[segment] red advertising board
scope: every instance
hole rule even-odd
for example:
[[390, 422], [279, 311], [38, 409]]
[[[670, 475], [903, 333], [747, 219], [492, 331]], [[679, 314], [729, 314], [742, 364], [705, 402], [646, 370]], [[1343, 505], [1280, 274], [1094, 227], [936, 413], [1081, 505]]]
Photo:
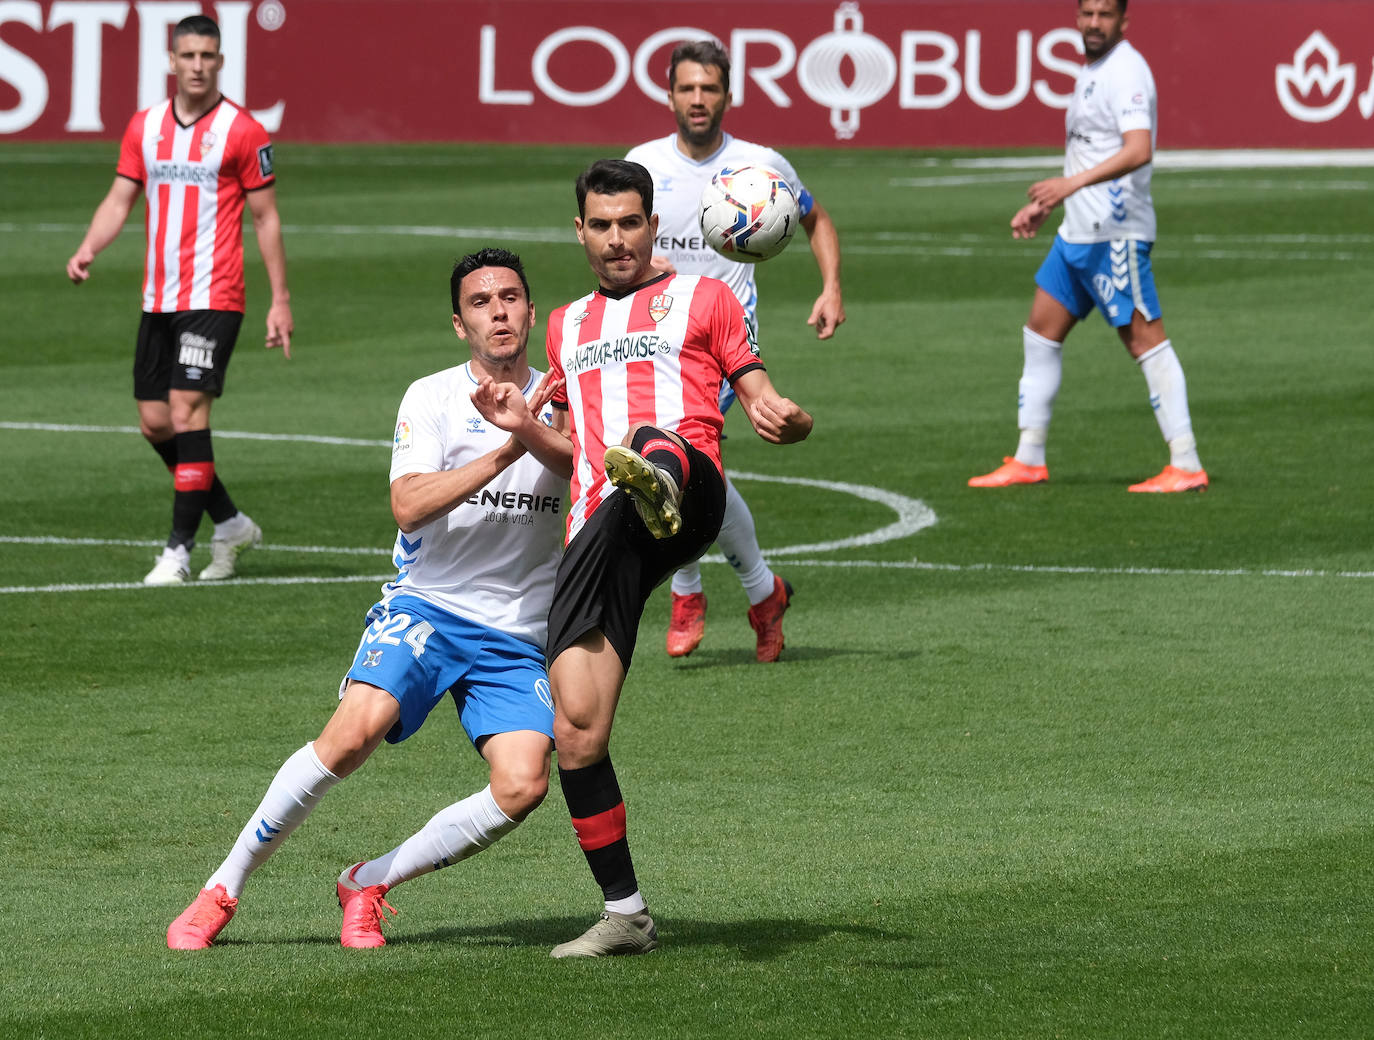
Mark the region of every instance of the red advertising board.
[[[1073, 0], [965, 0], [956, 4], [912, 0], [763, 0], [666, 6], [635, 0], [222, 0], [0, 0], [0, 136], [19, 141], [117, 137], [129, 115], [166, 95], [168, 30], [181, 17], [204, 10], [221, 24], [226, 61], [220, 83], [226, 95], [250, 106], [279, 141], [384, 141], [633, 142], [666, 133], [664, 73], [670, 49], [679, 40], [713, 35], [729, 47], [734, 62], [732, 132], [780, 146], [938, 147], [1059, 146], [1064, 110], [1081, 53]], [[1131, 7], [1128, 36], [1150, 61], [1159, 90], [1161, 148], [1365, 148], [1374, 143], [1374, 1], [1360, 0], [1143, 0]]]

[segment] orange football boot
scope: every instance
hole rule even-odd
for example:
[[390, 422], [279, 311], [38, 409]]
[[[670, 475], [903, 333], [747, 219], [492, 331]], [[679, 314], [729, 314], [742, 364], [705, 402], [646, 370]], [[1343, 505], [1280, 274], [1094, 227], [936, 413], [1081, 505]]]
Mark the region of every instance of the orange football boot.
[[790, 603], [793, 593], [792, 585], [775, 574], [774, 589], [768, 598], [749, 608], [748, 619], [757, 636], [756, 657], [759, 662], [772, 662], [777, 661], [784, 646], [782, 618]]
[[1140, 483], [1129, 486], [1128, 491], [1143, 493], [1170, 493], [1190, 491], [1204, 491], [1210, 486], [1206, 470], [1186, 471], [1169, 464], [1156, 476]]
[[1047, 466], [1030, 466], [1018, 461], [1013, 457], [1004, 457], [1002, 465], [989, 473], [969, 479], [967, 483], [971, 487], [1003, 487], [1015, 485], [1046, 483], [1049, 479]]
[[238, 900], [227, 896], [227, 891], [223, 885], [217, 885], [211, 889], [202, 889], [183, 913], [169, 926], [167, 934], [168, 949], [191, 950], [208, 948], [218, 934], [235, 914]]
[[343, 921], [341, 931], [341, 945], [350, 948], [375, 948], [386, 944], [381, 928], [386, 912], [399, 913], [384, 898], [389, 886], [381, 884], [363, 887], [354, 878], [357, 871], [363, 864], [363, 860], [342, 872], [337, 884], [338, 901], [343, 911]]
[[670, 624], [666, 639], [666, 648], [669, 657], [681, 657], [689, 655], [703, 640], [707, 602], [704, 591], [685, 595], [671, 594], [672, 607]]

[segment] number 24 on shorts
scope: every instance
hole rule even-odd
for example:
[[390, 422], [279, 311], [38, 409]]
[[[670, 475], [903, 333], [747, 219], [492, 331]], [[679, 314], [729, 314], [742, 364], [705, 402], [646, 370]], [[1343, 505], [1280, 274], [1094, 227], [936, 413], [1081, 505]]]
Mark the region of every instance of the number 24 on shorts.
[[403, 613], [393, 615], [388, 612], [378, 619], [369, 627], [364, 636], [364, 641], [369, 644], [379, 643], [396, 646], [403, 641], [412, 647], [412, 654], [417, 659], [424, 653], [426, 641], [434, 631], [434, 627], [426, 620], [413, 625], [410, 615]]

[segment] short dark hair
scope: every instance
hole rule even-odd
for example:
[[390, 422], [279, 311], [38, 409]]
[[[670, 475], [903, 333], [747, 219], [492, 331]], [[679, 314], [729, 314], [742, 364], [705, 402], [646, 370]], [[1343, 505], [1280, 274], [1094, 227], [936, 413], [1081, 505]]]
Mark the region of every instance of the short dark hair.
[[173, 30], [171, 39], [174, 46], [181, 37], [189, 35], [195, 35], [213, 38], [218, 45], [221, 39], [220, 29], [213, 19], [204, 15], [194, 15], [183, 19], [176, 24]]
[[460, 314], [460, 284], [466, 276], [485, 267], [508, 268], [518, 275], [525, 292], [527, 301], [531, 300], [530, 287], [519, 256], [508, 250], [496, 247], [487, 247], [462, 257], [455, 265], [451, 275], [450, 285], [453, 314]]
[[680, 43], [672, 52], [668, 72], [668, 85], [670, 90], [674, 88], [676, 69], [682, 61], [689, 61], [705, 66], [715, 66], [720, 70], [722, 85], [726, 94], [729, 94], [731, 61], [727, 51], [714, 39]]
[[653, 180], [648, 170], [639, 163], [620, 159], [601, 159], [591, 164], [578, 178], [576, 185], [576, 193], [580, 218], [585, 216], [585, 200], [588, 193], [611, 195], [632, 191], [639, 194], [646, 218], [653, 213]]
[[[1127, 9], [1128, 0], [1117, 0], [1117, 7], [1118, 13], [1124, 15]], [[1075, 0], [1075, 7], [1081, 6], [1081, 0]]]

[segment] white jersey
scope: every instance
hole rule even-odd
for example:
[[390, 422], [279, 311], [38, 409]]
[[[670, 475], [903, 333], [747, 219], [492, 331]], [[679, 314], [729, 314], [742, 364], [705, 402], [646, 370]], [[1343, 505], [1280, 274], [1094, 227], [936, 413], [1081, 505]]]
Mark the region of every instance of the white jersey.
[[[1121, 150], [1125, 131], [1149, 129], [1153, 151], [1157, 130], [1155, 84], [1147, 62], [1130, 43], [1122, 39], [1102, 58], [1080, 70], [1066, 118], [1067, 141], [1064, 174], [1069, 177], [1099, 164]], [[1064, 200], [1065, 215], [1057, 234], [1070, 243], [1094, 243], [1121, 239], [1154, 242], [1156, 235], [1156, 222], [1150, 190], [1152, 163], [1147, 163], [1125, 176], [1081, 189]]]
[[815, 203], [786, 159], [775, 150], [723, 134], [723, 145], [707, 159], [694, 160], [678, 150], [676, 134], [634, 147], [625, 157], [646, 167], [654, 180], [654, 208], [660, 219], [654, 253], [669, 257], [680, 274], [706, 275], [726, 282], [743, 306], [751, 324], [757, 329], [755, 265], [730, 260], [713, 251], [704, 241], [699, 224], [701, 193], [721, 168], [761, 164], [777, 171], [790, 183], [799, 202], [802, 217], [810, 212]]
[[[382, 589], [384, 601], [400, 593], [416, 596], [455, 614], [543, 647], [557, 564], [560, 558], [567, 483], [527, 453], [452, 511], [412, 533], [397, 532], [394, 561], [400, 573]], [[468, 396], [478, 384], [467, 364], [422, 377], [411, 385], [402, 399], [395, 431], [390, 481], [407, 474], [454, 470], [505, 443], [510, 434], [486, 423]], [[542, 373], [532, 371], [525, 394], [532, 391]]]

